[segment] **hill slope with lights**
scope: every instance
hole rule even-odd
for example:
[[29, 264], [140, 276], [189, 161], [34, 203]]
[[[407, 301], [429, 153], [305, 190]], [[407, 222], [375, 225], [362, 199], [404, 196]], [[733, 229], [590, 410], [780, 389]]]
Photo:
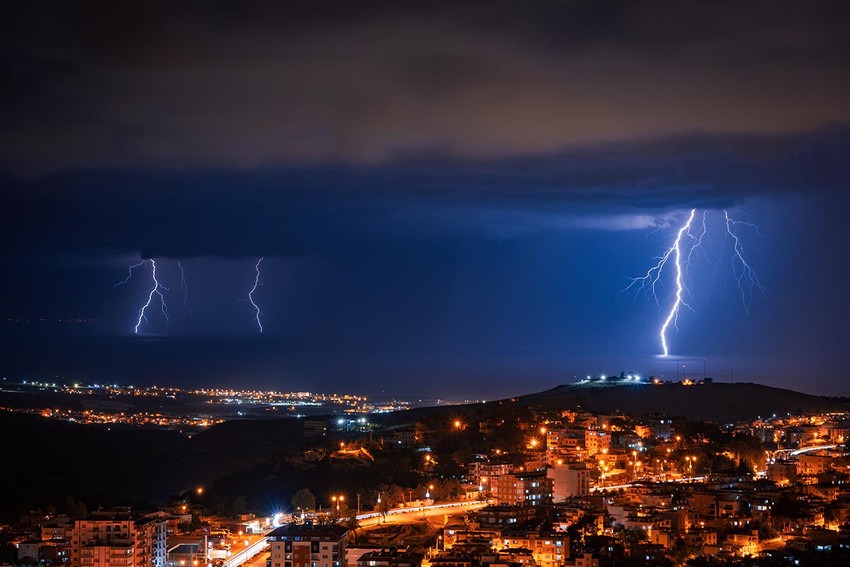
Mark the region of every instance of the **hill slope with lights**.
[[620, 412], [634, 415], [661, 414], [722, 423], [790, 414], [797, 415], [850, 410], [847, 400], [814, 396], [809, 394], [752, 383], [727, 383], [683, 381], [679, 382], [653, 383], [646, 381], [609, 380], [605, 381], [586, 381], [571, 385], [562, 385], [550, 390], [511, 399], [515, 403], [549, 408], [580, 409], [596, 413], [613, 413]]

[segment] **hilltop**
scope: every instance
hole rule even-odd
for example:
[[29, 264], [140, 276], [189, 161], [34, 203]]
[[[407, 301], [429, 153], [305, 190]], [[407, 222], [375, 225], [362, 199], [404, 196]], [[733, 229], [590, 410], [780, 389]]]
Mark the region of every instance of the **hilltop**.
[[606, 414], [621, 413], [638, 416], [656, 414], [722, 423], [741, 421], [790, 413], [795, 415], [833, 412], [850, 411], [850, 400], [816, 396], [795, 391], [752, 383], [696, 383], [686, 386], [680, 383], [661, 383], [612, 381], [607, 383], [594, 382], [563, 385], [545, 391], [479, 404], [422, 408], [391, 414], [380, 420], [385, 423], [411, 422], [424, 417], [448, 416], [454, 413], [468, 413], [474, 409], [477, 418], [491, 417], [501, 407], [577, 410]]
[[517, 398], [517, 403], [553, 408], [579, 408], [596, 413], [611, 413], [620, 412], [633, 415], [660, 414], [697, 420], [707, 420], [721, 423], [740, 421], [789, 413], [797, 415], [850, 410], [850, 403], [845, 399], [821, 397], [790, 390], [753, 383], [697, 383], [686, 386], [679, 383], [629, 383], [603, 387], [581, 384], [559, 386], [550, 390]]

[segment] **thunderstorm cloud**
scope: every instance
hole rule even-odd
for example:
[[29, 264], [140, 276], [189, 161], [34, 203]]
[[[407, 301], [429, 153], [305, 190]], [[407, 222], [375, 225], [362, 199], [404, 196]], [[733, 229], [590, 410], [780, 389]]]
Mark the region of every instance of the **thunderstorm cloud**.
[[474, 229], [505, 238], [536, 230], [580, 229], [625, 230], [653, 227], [673, 209], [695, 206], [716, 208], [786, 193], [835, 192], [846, 187], [850, 85], [850, 29], [843, 2], [771, 2], [628, 2], [609, 5], [595, 1], [485, 2], [263, 2], [113, 3], [17, 2], [5, 8], [0, 42], [6, 77], [0, 109], [0, 168], [8, 204], [2, 217], [5, 235], [30, 248], [96, 253], [127, 252], [172, 256], [323, 253], [408, 232], [437, 235]]

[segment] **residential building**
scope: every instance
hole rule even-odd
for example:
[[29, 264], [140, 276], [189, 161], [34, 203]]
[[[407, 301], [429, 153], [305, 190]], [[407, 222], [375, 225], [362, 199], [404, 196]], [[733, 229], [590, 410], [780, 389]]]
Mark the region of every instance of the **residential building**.
[[525, 531], [521, 532], [504, 532], [500, 543], [507, 549], [527, 549], [531, 551], [535, 563], [540, 567], [559, 567], [570, 554], [569, 538], [566, 532], [552, 532]]
[[611, 435], [608, 431], [598, 430], [587, 430], [585, 433], [585, 447], [589, 456], [593, 456], [599, 453], [603, 453], [608, 451], [611, 445]]
[[522, 505], [537, 506], [543, 504], [551, 504], [553, 500], [553, 480], [546, 476], [545, 471], [537, 472], [502, 475], [494, 478], [491, 482], [491, 494], [497, 504]]
[[166, 554], [167, 519], [164, 513], [137, 515], [130, 512], [130, 508], [116, 508], [95, 512], [85, 519], [76, 520], [71, 535], [71, 567], [165, 567]]
[[570, 497], [587, 495], [590, 491], [590, 472], [585, 464], [580, 462], [569, 462], [567, 463], [557, 464], [547, 469], [547, 476], [553, 480], [553, 497], [555, 502], [561, 502]]
[[271, 552], [270, 567], [343, 567], [349, 531], [344, 527], [339, 525], [323, 525], [317, 526], [306, 524], [302, 525], [288, 524], [275, 529], [268, 536]]

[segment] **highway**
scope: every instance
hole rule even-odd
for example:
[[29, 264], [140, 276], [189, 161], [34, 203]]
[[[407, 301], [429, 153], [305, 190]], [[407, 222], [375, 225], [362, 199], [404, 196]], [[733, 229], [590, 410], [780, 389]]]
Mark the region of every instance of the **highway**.
[[261, 537], [241, 550], [232, 555], [223, 562], [223, 567], [238, 567], [249, 562], [253, 558], [266, 550], [269, 546], [267, 537]]
[[397, 508], [389, 510], [385, 516], [376, 511], [357, 515], [358, 524], [362, 527], [367, 527], [381, 524], [404, 523], [427, 517], [458, 514], [479, 509], [487, 505], [488, 501], [479, 500], [468, 502], [455, 502], [406, 508]]
[[832, 449], [838, 447], [838, 445], [819, 445], [815, 446], [811, 446], [803, 447], [797, 449], [790, 452], [790, 456], [798, 456], [798, 455], [814, 451], [822, 450], [827, 449]]
[[[488, 501], [473, 501], [453, 502], [406, 508], [393, 508], [383, 515], [378, 512], [368, 512], [356, 516], [358, 522], [361, 527], [368, 527], [381, 524], [390, 524], [410, 522], [419, 519], [436, 516], [458, 514], [479, 509], [487, 505]], [[263, 559], [261, 555], [269, 549], [268, 537], [264, 536], [234, 554], [223, 562], [222, 567], [264, 567]]]
[[[607, 486], [597, 486], [590, 489], [591, 492], [602, 491], [625, 489], [634, 486], [640, 482], [639, 480], [635, 483], [631, 483]], [[674, 479], [663, 481], [667, 483], [680, 483], [701, 482], [707, 480], [708, 477], [699, 475], [697, 476], [692, 476], [682, 477], [678, 479]]]

